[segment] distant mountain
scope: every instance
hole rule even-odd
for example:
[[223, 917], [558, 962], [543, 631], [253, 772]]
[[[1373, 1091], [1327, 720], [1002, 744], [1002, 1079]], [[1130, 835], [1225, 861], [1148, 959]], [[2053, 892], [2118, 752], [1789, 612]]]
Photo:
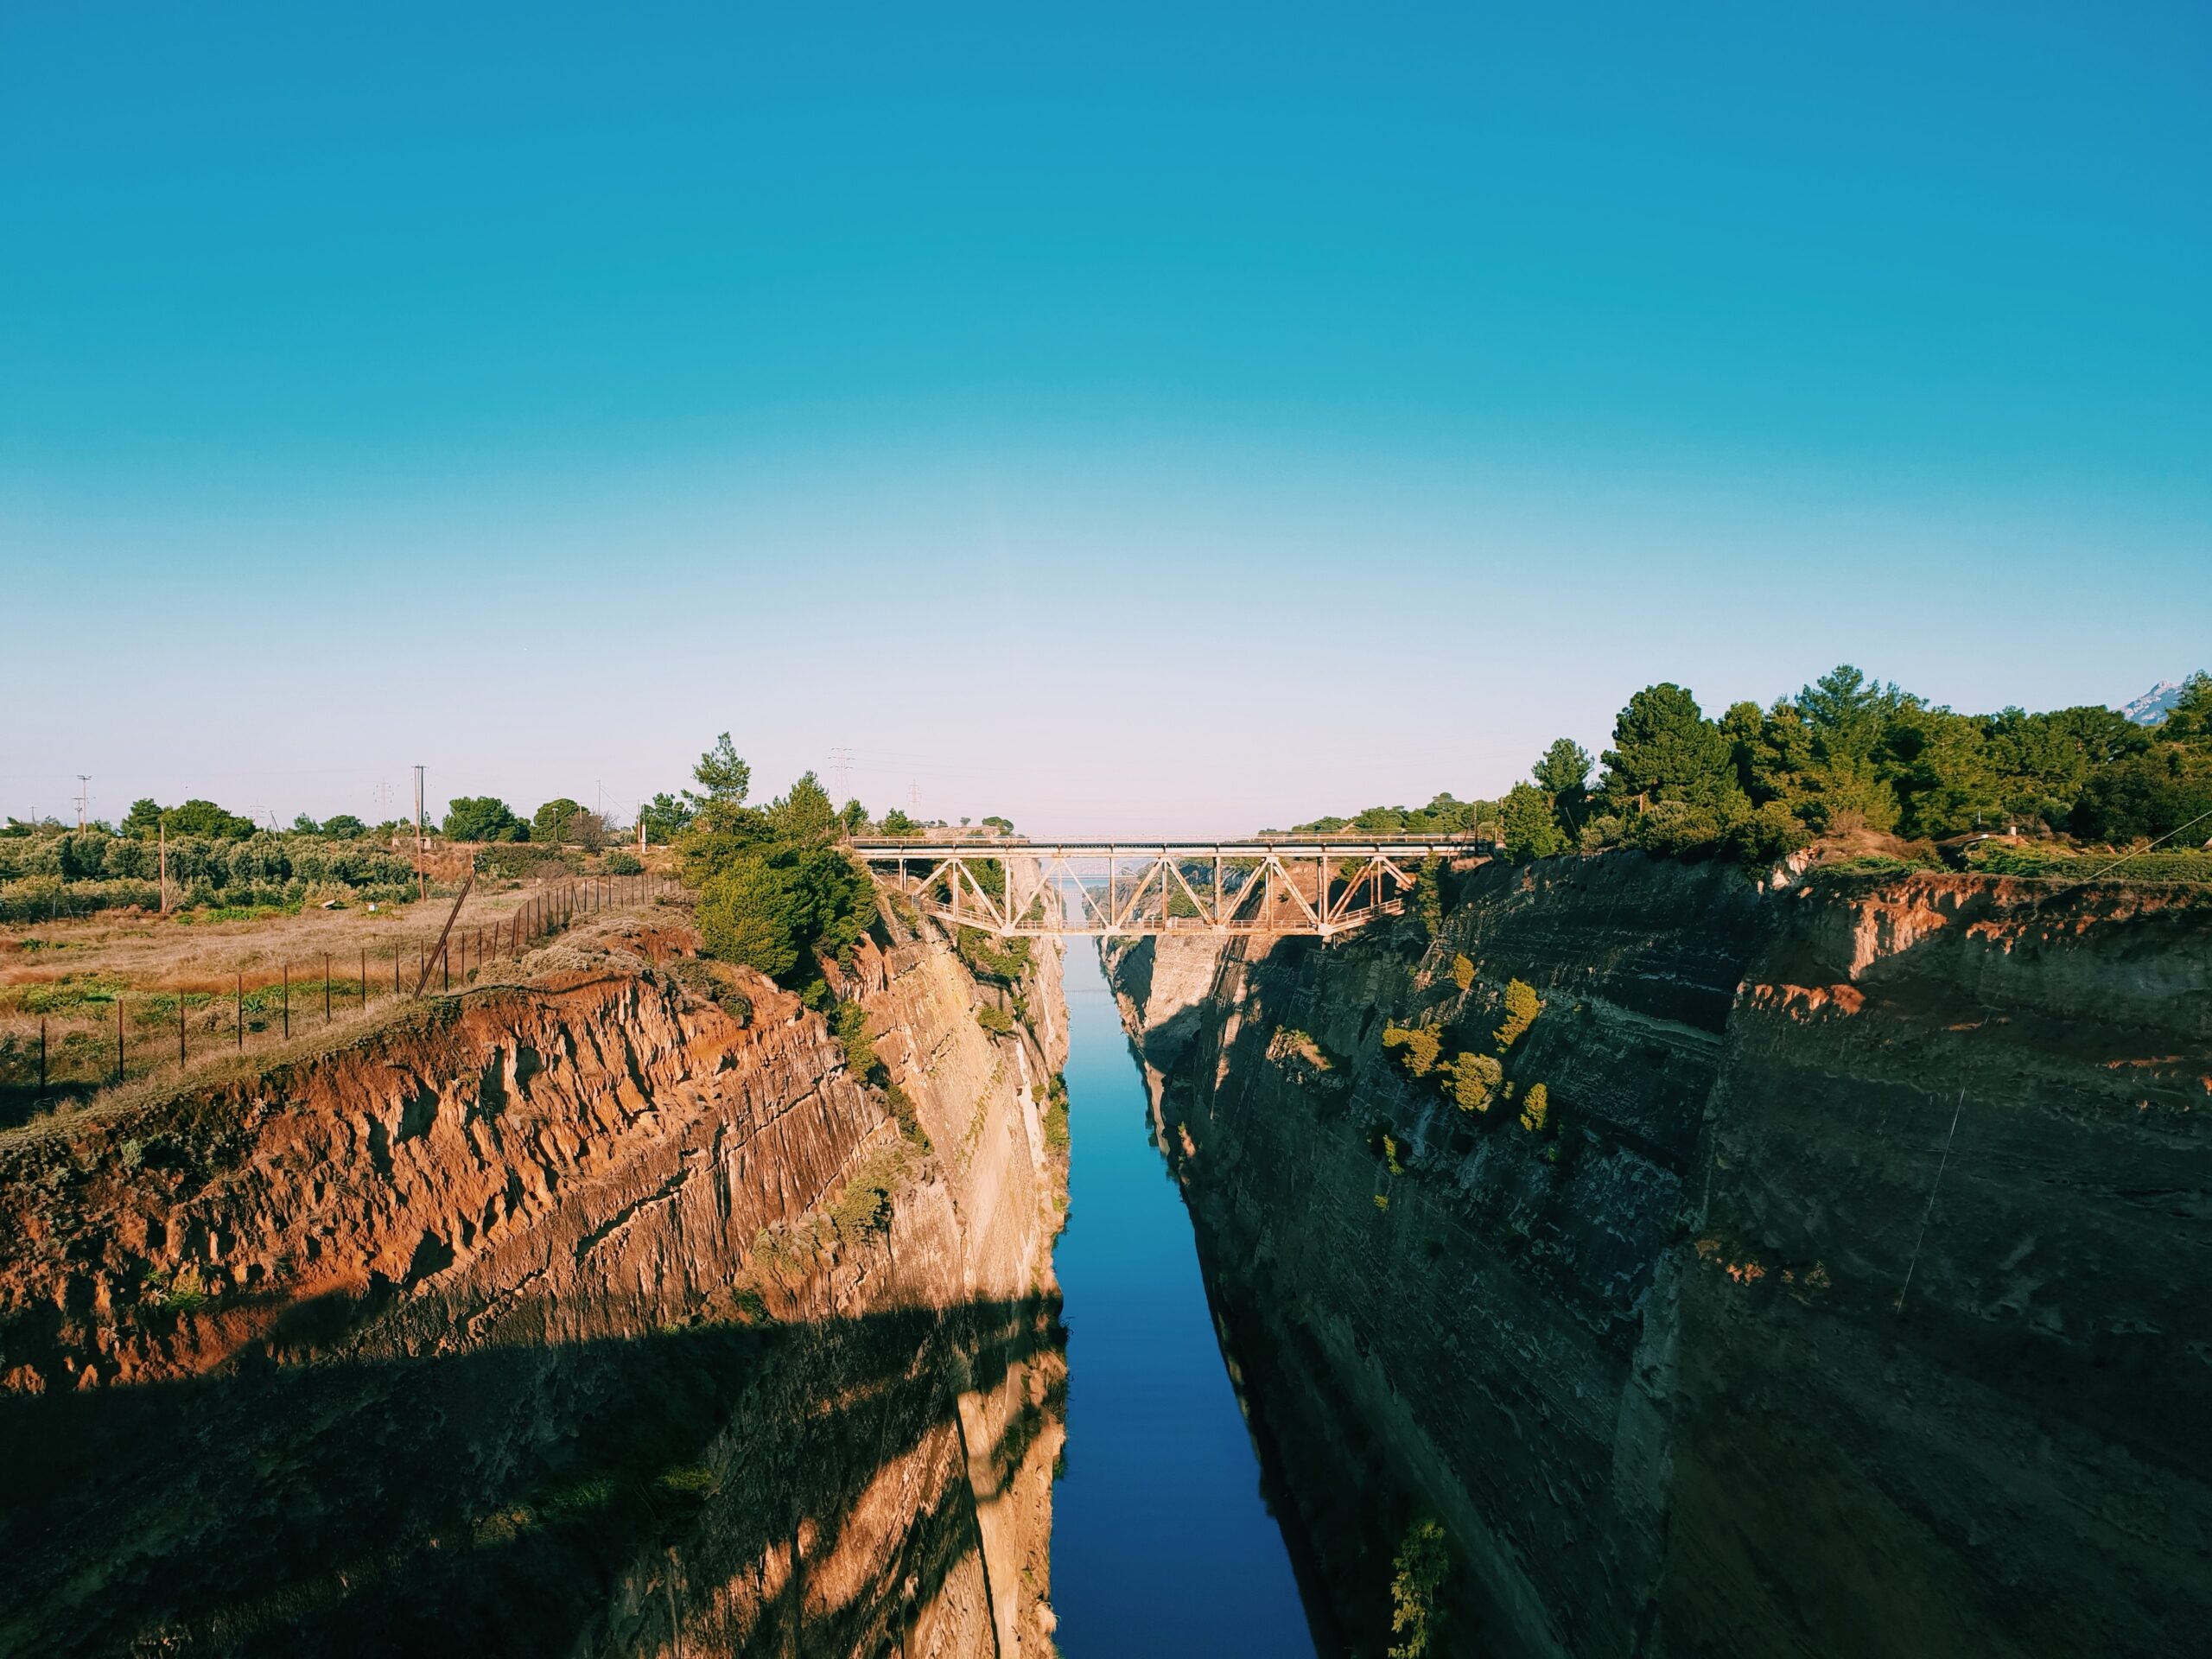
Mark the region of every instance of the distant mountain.
[[2152, 725], [2163, 721], [2177, 704], [2182, 688], [2177, 683], [2162, 680], [2148, 691], [2121, 707], [2120, 711], [2129, 720], [2140, 725]]

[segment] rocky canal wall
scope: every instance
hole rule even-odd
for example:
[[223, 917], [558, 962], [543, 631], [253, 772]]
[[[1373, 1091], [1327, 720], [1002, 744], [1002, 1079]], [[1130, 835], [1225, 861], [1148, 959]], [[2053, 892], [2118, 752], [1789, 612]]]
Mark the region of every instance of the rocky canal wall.
[[[2212, 909], [2170, 892], [2058, 888], [1967, 877], [1749, 880], [1740, 871], [1619, 855], [1457, 874], [1436, 938], [1414, 921], [1336, 941], [1143, 941], [1114, 952], [1109, 969], [1152, 1087], [1160, 1140], [1186, 1197], [1226, 1344], [1317, 1594], [1351, 1652], [1387, 1647], [1395, 1555], [1416, 1516], [1441, 1521], [1451, 1557], [1443, 1651], [1522, 1655], [2190, 1653], [2212, 1623]], [[1465, 1109], [1445, 1088], [1465, 1054], [1501, 1059], [1488, 1109]], [[1514, 980], [1541, 998], [1533, 1022], [1499, 1054]], [[1433, 1033], [1437, 1067], [1417, 1077], [1418, 1044], [1383, 1041], [1391, 1025]], [[1547, 1122], [1528, 1125], [1529, 1091], [1542, 1084]]]
[[1017, 988], [1025, 1020], [995, 1035], [975, 1015], [1009, 994], [979, 983], [934, 931], [888, 916], [853, 960], [841, 989], [866, 1009], [874, 1068], [818, 1015], [757, 976], [703, 964], [682, 912], [587, 929], [527, 961], [516, 982], [430, 999], [340, 1048], [156, 1099], [51, 1118], [0, 1141], [0, 1652], [1048, 1653], [1050, 1492], [1065, 1376], [1049, 1250], [1065, 1207], [1065, 1166], [1043, 1131], [1044, 1094], [1065, 1052], [1057, 952], [1040, 952]]

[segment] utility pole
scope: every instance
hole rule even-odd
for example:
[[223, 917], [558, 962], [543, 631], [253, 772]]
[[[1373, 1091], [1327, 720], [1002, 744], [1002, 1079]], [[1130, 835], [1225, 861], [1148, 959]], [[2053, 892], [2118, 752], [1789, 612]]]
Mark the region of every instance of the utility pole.
[[849, 747], [839, 746], [832, 748], [830, 753], [830, 764], [836, 781], [833, 793], [841, 798], [845, 795], [847, 776], [853, 761], [853, 753]]
[[160, 875], [161, 913], [167, 914], [169, 908], [168, 889], [167, 880], [166, 847], [166, 814], [162, 814], [158, 820], [159, 868]]
[[646, 804], [641, 803], [638, 810], [637, 826], [639, 855], [642, 860], [646, 846]]
[[423, 868], [424, 856], [424, 797], [425, 767], [417, 764], [415, 768], [415, 860], [418, 882], [418, 899], [427, 898], [427, 881]]
[[88, 788], [90, 775], [78, 774], [80, 788], [77, 802], [79, 823], [78, 828], [79, 833], [85, 832], [87, 824]]

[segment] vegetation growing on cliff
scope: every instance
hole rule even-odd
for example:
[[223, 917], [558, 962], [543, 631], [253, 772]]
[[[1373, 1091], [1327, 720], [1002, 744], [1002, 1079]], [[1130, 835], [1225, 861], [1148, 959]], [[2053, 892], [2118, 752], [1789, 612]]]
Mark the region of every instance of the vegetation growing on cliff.
[[1032, 966], [1033, 959], [1030, 938], [1021, 936], [1000, 939], [981, 929], [963, 926], [956, 930], [955, 950], [961, 961], [976, 976], [1010, 984], [1020, 979]]
[[1387, 1023], [1382, 1036], [1382, 1043], [1387, 1049], [1405, 1049], [1401, 1059], [1408, 1071], [1416, 1077], [1426, 1076], [1436, 1065], [1441, 1045], [1441, 1034], [1433, 1028], [1401, 1027], [1394, 1023]]
[[1510, 980], [1504, 994], [1505, 1018], [1495, 1036], [1499, 1053], [1505, 1053], [1535, 1022], [1541, 1010], [1541, 1001], [1533, 987], [1516, 978]]
[[1043, 1128], [1047, 1147], [1055, 1154], [1065, 1154], [1070, 1149], [1071, 1141], [1069, 1117], [1069, 1096], [1064, 1074], [1055, 1072], [1048, 1080], [1046, 1090]]
[[1520, 1123], [1524, 1129], [1539, 1134], [1544, 1133], [1549, 1124], [1550, 1109], [1548, 1085], [1539, 1082], [1531, 1085], [1523, 1098]]
[[855, 1077], [868, 1084], [879, 1081], [884, 1071], [869, 1033], [866, 1010], [855, 1001], [839, 1004], [834, 1014], [834, 1028], [845, 1053], [848, 1070]]
[[1444, 1529], [1435, 1519], [1422, 1516], [1409, 1524], [1394, 1560], [1391, 1630], [1397, 1641], [1389, 1649], [1389, 1659], [1424, 1659], [1432, 1653], [1442, 1624], [1440, 1599], [1449, 1566]]
[[1503, 1068], [1496, 1058], [1470, 1051], [1445, 1064], [1441, 1069], [1445, 1090], [1461, 1111], [1487, 1113], [1503, 1080]]
[[819, 1005], [827, 995], [819, 965], [823, 959], [848, 960], [853, 946], [877, 917], [874, 887], [865, 873], [836, 843], [849, 826], [810, 772], [797, 781], [787, 794], [759, 809], [744, 804], [750, 769], [733, 754], [726, 734], [716, 747], [703, 753], [694, 774], [707, 792], [695, 797], [696, 815], [676, 841], [686, 880], [698, 886], [697, 925], [706, 949], [715, 956], [755, 968]]

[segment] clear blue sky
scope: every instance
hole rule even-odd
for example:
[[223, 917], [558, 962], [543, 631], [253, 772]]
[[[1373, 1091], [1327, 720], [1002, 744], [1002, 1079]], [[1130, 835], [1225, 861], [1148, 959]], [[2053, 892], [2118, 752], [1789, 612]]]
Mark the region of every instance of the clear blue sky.
[[2212, 659], [2212, 16], [2203, 5], [1308, 7], [796, 8], [26, 6], [0, 13], [0, 811], [61, 811], [83, 771], [104, 816], [140, 794], [367, 814], [376, 784], [429, 764], [433, 791], [634, 801], [728, 728], [772, 788], [847, 747], [864, 798], [1052, 829], [1232, 830], [1373, 802], [1502, 790], [1558, 734], [1598, 747], [1628, 691], [1672, 677], [1715, 706], [1784, 692], [1841, 658], [1962, 708], [2120, 700]]

